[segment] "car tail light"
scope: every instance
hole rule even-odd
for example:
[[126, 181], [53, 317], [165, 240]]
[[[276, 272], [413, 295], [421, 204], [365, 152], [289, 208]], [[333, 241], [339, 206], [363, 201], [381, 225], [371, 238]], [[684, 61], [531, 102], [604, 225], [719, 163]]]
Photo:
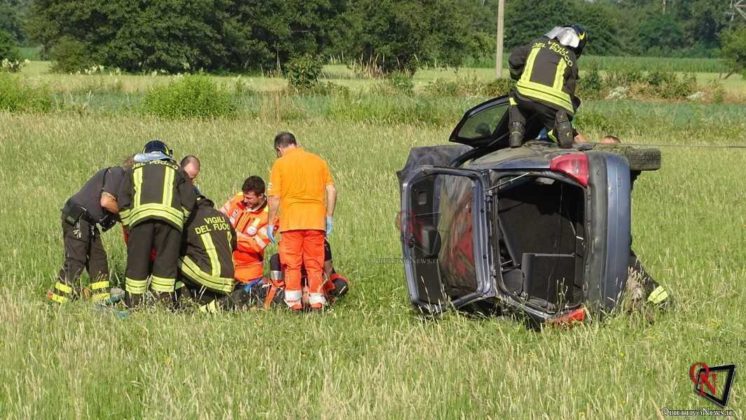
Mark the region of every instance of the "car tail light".
[[588, 159], [586, 153], [569, 153], [553, 158], [550, 163], [550, 170], [561, 172], [571, 177], [584, 186], [588, 186], [589, 172]]
[[552, 318], [547, 321], [548, 324], [554, 326], [572, 326], [576, 324], [585, 322], [586, 319], [590, 319], [586, 308], [582, 306], [580, 308], [573, 310], [559, 316]]

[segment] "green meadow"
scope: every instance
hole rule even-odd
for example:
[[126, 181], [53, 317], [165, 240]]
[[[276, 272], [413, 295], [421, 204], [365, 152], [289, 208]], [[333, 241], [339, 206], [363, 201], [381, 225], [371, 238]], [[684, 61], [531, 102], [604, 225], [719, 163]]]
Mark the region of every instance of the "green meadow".
[[[34, 61], [20, 75], [27, 84], [47, 87], [56, 98], [70, 98], [78, 106], [56, 106], [46, 113], [0, 112], [0, 407], [2, 418], [507, 418], [662, 418], [664, 409], [719, 408], [695, 395], [688, 368], [694, 363], [746, 365], [746, 121], [744, 104], [705, 104], [685, 102], [585, 101], [576, 125], [593, 139], [611, 133], [632, 144], [662, 145], [663, 165], [660, 171], [644, 173], [636, 182], [633, 197], [634, 249], [653, 276], [670, 290], [676, 302], [669, 312], [619, 315], [569, 329], [548, 328], [537, 333], [511, 318], [472, 318], [452, 313], [436, 320], [421, 318], [409, 305], [395, 220], [400, 200], [395, 172], [403, 166], [410, 147], [444, 143], [463, 111], [486, 98], [476, 97], [387, 96], [366, 91], [376, 81], [361, 80], [343, 66], [326, 67], [330, 77], [356, 88], [348, 96], [302, 96], [282, 94], [286, 81], [273, 77], [244, 77], [239, 112], [231, 118], [165, 120], [138, 112], [143, 93], [171, 76], [93, 75], [54, 75]], [[340, 194], [331, 241], [336, 269], [351, 279], [351, 292], [327, 313], [296, 315], [280, 309], [216, 315], [145, 310], [120, 316], [81, 301], [61, 307], [49, 306], [44, 297], [63, 261], [59, 208], [98, 168], [117, 164], [152, 138], [163, 138], [179, 157], [194, 153], [202, 159], [201, 190], [220, 204], [239, 189], [244, 178], [255, 173], [266, 178], [273, 160], [272, 139], [282, 129], [294, 132], [303, 146], [328, 160]], [[114, 282], [123, 282], [125, 251], [118, 227], [104, 234]], [[737, 376], [728, 405], [740, 419], [746, 406], [746, 383]], [[453, 71], [427, 70], [415, 78], [415, 90], [442, 74], [454, 78]], [[735, 89], [746, 90], [740, 76], [734, 76]], [[237, 75], [215, 79], [235, 85]], [[474, 73], [488, 79], [488, 69], [476, 69]]]

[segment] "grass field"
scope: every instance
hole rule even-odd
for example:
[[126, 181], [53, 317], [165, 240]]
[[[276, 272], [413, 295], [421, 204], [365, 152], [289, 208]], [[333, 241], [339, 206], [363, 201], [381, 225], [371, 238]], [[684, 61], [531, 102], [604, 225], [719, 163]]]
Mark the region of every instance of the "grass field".
[[[409, 103], [407, 98], [370, 99], [371, 106], [332, 112], [334, 98], [291, 99], [301, 111], [290, 114], [272, 111], [243, 114], [232, 120], [164, 121], [125, 112], [58, 112], [42, 115], [0, 113], [0, 348], [0, 418], [110, 417], [115, 418], [162, 417], [208, 418], [259, 417], [333, 418], [661, 418], [661, 409], [717, 408], [694, 394], [687, 370], [693, 362], [746, 365], [746, 234], [745, 149], [663, 147], [663, 169], [640, 177], [634, 190], [634, 248], [651, 273], [672, 291], [677, 306], [649, 322], [639, 315], [613, 317], [605, 322], [564, 330], [531, 331], [511, 319], [471, 319], [453, 313], [437, 321], [420, 319], [409, 307], [394, 220], [399, 204], [395, 171], [403, 165], [410, 147], [444, 142], [462, 110], [480, 101], [476, 98], [437, 100], [406, 118], [391, 114], [365, 115], [394, 107], [379, 102]], [[98, 168], [116, 163], [154, 136], [166, 140], [179, 157], [192, 152], [203, 160], [200, 188], [219, 203], [237, 190], [246, 175], [267, 175], [273, 156], [270, 141], [278, 130], [293, 130], [303, 145], [328, 159], [340, 193], [332, 242], [337, 268], [352, 280], [351, 293], [328, 314], [296, 316], [281, 310], [212, 316], [146, 311], [121, 319], [81, 302], [51, 309], [43, 298], [63, 260], [58, 208]], [[611, 131], [630, 143], [685, 145], [746, 145], [746, 123], [742, 106], [590, 101], [584, 107], [577, 124], [594, 138]], [[104, 235], [115, 279], [121, 280], [124, 269], [124, 248], [117, 228]], [[746, 404], [746, 383], [738, 376], [728, 406], [740, 417]], [[67, 85], [86, 76], [46, 76], [49, 83]], [[133, 87], [151, 83], [130, 75]], [[416, 119], [434, 113], [438, 118]]]

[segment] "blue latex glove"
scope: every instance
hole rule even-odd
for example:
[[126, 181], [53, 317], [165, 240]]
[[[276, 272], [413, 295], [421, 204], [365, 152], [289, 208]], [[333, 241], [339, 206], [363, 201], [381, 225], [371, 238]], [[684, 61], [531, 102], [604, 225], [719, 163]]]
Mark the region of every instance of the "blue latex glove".
[[326, 236], [329, 236], [331, 233], [333, 229], [333, 217], [331, 216], [326, 216]]
[[272, 243], [276, 243], [276, 241], [274, 235], [274, 225], [268, 225], [267, 228], [267, 235], [270, 240]]
[[262, 280], [262, 278], [258, 278], [258, 279], [253, 280], [243, 286], [243, 290], [247, 293], [251, 293], [252, 288], [256, 287], [261, 284]]

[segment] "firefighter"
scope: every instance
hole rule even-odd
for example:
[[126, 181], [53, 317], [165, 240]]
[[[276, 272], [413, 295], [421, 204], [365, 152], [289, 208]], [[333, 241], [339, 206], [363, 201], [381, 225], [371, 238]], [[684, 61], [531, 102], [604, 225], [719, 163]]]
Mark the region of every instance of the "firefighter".
[[48, 294], [48, 298], [54, 302], [63, 303], [79, 297], [82, 291], [78, 280], [85, 267], [91, 280], [89, 286], [92, 294], [92, 300], [96, 302], [103, 301], [109, 297], [109, 273], [107, 255], [101, 240], [101, 231], [106, 231], [116, 224], [119, 211], [118, 199], [120, 186], [125, 175], [125, 167], [108, 167], [100, 170], [93, 175], [78, 192], [67, 200], [61, 212], [65, 260], [53, 289]]
[[260, 282], [263, 277], [264, 250], [270, 241], [267, 232], [269, 209], [265, 193], [265, 184], [260, 176], [250, 176], [244, 180], [242, 191], [226, 202], [220, 211], [229, 218], [231, 224], [237, 233], [238, 241], [237, 248], [234, 252], [235, 278], [238, 283], [237, 287], [251, 286]]
[[510, 77], [517, 81], [516, 87], [510, 93], [510, 108], [509, 112], [510, 128], [509, 143], [511, 147], [520, 147], [523, 143], [527, 118], [536, 115], [548, 131], [549, 138], [559, 143], [560, 147], [571, 148], [575, 132], [571, 122], [581, 100], [574, 95], [578, 78], [578, 60], [588, 40], [586, 31], [579, 25], [563, 27], [556, 27], [545, 35], [526, 45], [514, 49], [509, 58]]
[[[123, 180], [120, 195], [120, 213], [122, 221], [129, 233], [127, 244], [127, 263], [125, 275], [126, 303], [128, 307], [135, 307], [140, 305], [148, 288], [148, 280], [150, 276], [152, 290], [158, 299], [168, 305], [172, 304], [183, 225], [195, 203], [196, 198], [193, 187], [173, 159], [173, 152], [161, 140], [152, 140], [145, 145], [143, 154], [158, 155], [162, 158], [135, 163]], [[156, 256], [152, 262], [150, 257], [153, 249]]]
[[216, 312], [222, 309], [236, 309], [242, 297], [248, 298], [242, 289], [232, 294], [234, 287], [234, 272], [233, 253], [237, 248], [237, 235], [229, 219], [214, 207], [214, 202], [201, 195], [197, 198], [197, 205], [185, 225], [179, 261], [179, 280], [185, 285], [179, 289], [180, 298], [193, 299], [201, 305], [200, 310], [204, 312]]
[[333, 216], [336, 200], [336, 190], [327, 163], [320, 157], [304, 150], [299, 146], [294, 135], [288, 132], [282, 132], [275, 136], [274, 147], [278, 158], [272, 166], [268, 193], [269, 197], [268, 236], [274, 243], [274, 227], [281, 218], [280, 231], [283, 235], [279, 245], [279, 252], [285, 274], [285, 292], [284, 301], [295, 312], [303, 309], [302, 299], [301, 266], [305, 265], [308, 277], [309, 297], [309, 304], [312, 310], [322, 310], [326, 303], [323, 289], [324, 239], [331, 233], [333, 225]]

